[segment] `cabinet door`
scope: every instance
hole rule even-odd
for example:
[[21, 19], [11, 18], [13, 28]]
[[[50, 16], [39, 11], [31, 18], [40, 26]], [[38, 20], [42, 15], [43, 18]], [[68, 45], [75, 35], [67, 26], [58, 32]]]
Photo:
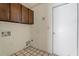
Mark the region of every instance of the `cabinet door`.
[[13, 3], [9, 6], [11, 6], [11, 21], [14, 22], [21, 22], [21, 5], [19, 4]]
[[28, 8], [27, 8], [23, 6], [22, 7], [22, 23], [24, 23], [28, 24], [29, 23], [28, 19], [29, 21], [28, 16]]
[[29, 9], [29, 24], [33, 24], [34, 23], [34, 19], [32, 18], [34, 18], [34, 14], [32, 10]]
[[9, 4], [7, 3], [0, 3], [0, 20], [5, 21], [9, 20]]

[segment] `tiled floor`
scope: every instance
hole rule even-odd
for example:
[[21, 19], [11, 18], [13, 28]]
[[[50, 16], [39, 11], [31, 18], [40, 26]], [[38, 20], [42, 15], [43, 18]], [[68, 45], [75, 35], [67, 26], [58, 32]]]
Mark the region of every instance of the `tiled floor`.
[[31, 47], [28, 47], [15, 53], [10, 56], [48, 56], [48, 53], [44, 51], [34, 48], [30, 46]]

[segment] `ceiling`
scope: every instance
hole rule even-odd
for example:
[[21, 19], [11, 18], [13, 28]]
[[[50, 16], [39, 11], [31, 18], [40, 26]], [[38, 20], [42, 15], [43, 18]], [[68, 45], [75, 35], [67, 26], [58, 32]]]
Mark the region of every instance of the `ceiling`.
[[41, 3], [23, 3], [21, 4], [29, 8], [33, 8], [40, 4]]

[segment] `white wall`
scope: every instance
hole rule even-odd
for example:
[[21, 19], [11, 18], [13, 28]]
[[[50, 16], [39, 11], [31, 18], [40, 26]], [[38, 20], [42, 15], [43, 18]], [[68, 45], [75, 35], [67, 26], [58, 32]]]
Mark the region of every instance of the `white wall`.
[[[52, 35], [51, 28], [51, 24], [52, 20], [51, 22], [52, 18], [52, 9], [50, 4], [42, 4], [36, 7], [34, 7], [33, 11], [34, 9], [34, 25], [32, 27], [32, 38], [34, 41], [32, 44], [33, 46], [42, 50], [46, 51], [50, 53], [52, 53], [52, 38], [51, 33]], [[42, 19], [45, 17], [45, 20]]]
[[[33, 39], [34, 40], [32, 44], [33, 46], [39, 49], [46, 51], [50, 53], [52, 53], [52, 31], [51, 33], [52, 29], [51, 26], [52, 28], [51, 22], [52, 24], [52, 10], [51, 5], [53, 4], [42, 4], [38, 6], [33, 9], [34, 11], [34, 25], [29, 25], [19, 24], [15, 23], [3, 22], [0, 21], [0, 33], [6, 31], [11, 31], [12, 35], [9, 37], [1, 37], [1, 33], [0, 36], [0, 55], [10, 55], [10, 54], [15, 52], [25, 47], [25, 42], [30, 39]], [[43, 17], [45, 17], [45, 20], [43, 20]]]
[[[0, 55], [9, 55], [15, 52], [24, 48], [25, 46], [25, 42], [29, 40], [31, 35], [30, 34], [30, 26], [32, 25], [26, 25], [28, 24], [23, 25], [25, 24], [12, 23], [6, 22], [1, 22], [0, 20]], [[11, 36], [6, 37], [2, 37], [1, 34], [1, 32], [5, 32], [6, 31], [11, 31]]]

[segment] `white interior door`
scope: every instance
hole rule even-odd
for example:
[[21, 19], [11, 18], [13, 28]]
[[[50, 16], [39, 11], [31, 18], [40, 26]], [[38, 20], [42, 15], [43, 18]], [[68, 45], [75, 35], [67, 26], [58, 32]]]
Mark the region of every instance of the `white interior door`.
[[54, 28], [53, 26], [54, 30], [53, 28], [54, 32], [53, 37], [54, 38], [53, 41], [53, 52], [58, 55], [63, 55], [61, 56], [65, 55], [63, 56], [68, 55], [66, 56], [73, 55], [77, 55], [77, 4], [71, 3], [73, 4], [68, 4], [60, 6], [53, 8], [53, 22]]

